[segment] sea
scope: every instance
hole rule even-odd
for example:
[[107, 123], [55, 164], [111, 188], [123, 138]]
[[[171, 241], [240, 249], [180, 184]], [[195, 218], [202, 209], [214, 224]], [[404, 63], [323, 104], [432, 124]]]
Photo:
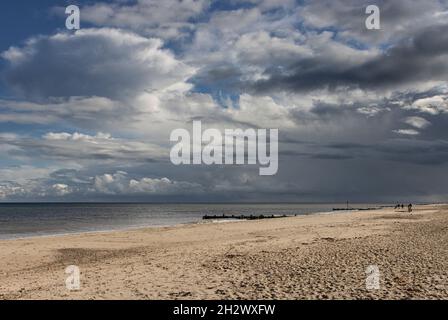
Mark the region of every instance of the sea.
[[[105, 231], [123, 230], [136, 228], [170, 226], [185, 224], [203, 223], [202, 216], [207, 215], [305, 215], [319, 213], [339, 214], [331, 212], [333, 208], [342, 208], [347, 205], [330, 203], [323, 204], [309, 203], [277, 204], [279, 203], [225, 204], [158, 204], [136, 203], [6, 203], [0, 203], [0, 240], [11, 239]], [[358, 208], [380, 207], [380, 204], [351, 204], [351, 206]]]

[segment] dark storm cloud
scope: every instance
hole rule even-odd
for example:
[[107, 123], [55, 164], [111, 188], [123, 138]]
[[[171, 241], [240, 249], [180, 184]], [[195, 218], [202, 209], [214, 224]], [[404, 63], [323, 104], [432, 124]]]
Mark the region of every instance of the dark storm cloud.
[[439, 165], [448, 163], [448, 140], [426, 140], [414, 138], [415, 139], [402, 139], [396, 138], [381, 142], [377, 144], [336, 143], [329, 144], [325, 147], [331, 149], [344, 153], [347, 157], [360, 158], [380, 159], [402, 163], [407, 163], [428, 166]]
[[[442, 0], [428, 0], [424, 1], [406, 0], [379, 0], [375, 1], [365, 0], [322, 0], [318, 1], [310, 0], [306, 0], [306, 4], [299, 13], [307, 26], [320, 29], [326, 29], [331, 28], [339, 30], [338, 37], [346, 41], [350, 41], [354, 40], [361, 43], [366, 46], [382, 44], [387, 44], [402, 39], [427, 26], [445, 22], [442, 12], [446, 11], [446, 1]], [[373, 32], [364, 27], [366, 17], [365, 10], [368, 5], [376, 5], [380, 9], [381, 27], [379, 31]]]
[[440, 165], [448, 163], [448, 141], [404, 140], [406, 141], [393, 140], [373, 148], [383, 153], [383, 158], [389, 160], [404, 163], [410, 163], [428, 166]]
[[422, 167], [447, 164], [448, 162], [448, 141], [437, 141], [410, 139], [392, 139], [387, 141], [376, 144], [367, 144], [363, 145], [352, 143], [340, 144], [336, 143], [325, 146], [322, 145], [314, 148], [309, 149], [305, 152], [288, 150], [280, 152], [280, 156], [312, 159], [316, 159], [333, 161], [355, 159], [359, 161], [373, 160], [378, 161], [384, 160], [402, 163], [421, 165]]
[[253, 86], [258, 92], [277, 90], [306, 91], [320, 88], [357, 87], [364, 89], [392, 88], [423, 81], [434, 80], [445, 80], [448, 74], [447, 56], [448, 52], [448, 25], [430, 27], [420, 32], [411, 39], [406, 40], [390, 48], [380, 55], [360, 65], [351, 66], [347, 68], [341, 68], [336, 65], [332, 65], [317, 58], [303, 59], [295, 63], [294, 67], [285, 74], [276, 70], [267, 70], [268, 79], [256, 82]]

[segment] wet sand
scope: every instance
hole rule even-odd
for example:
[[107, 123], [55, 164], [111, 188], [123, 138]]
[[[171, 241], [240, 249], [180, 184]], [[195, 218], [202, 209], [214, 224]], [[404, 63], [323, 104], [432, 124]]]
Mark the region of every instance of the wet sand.
[[[385, 209], [371, 211], [343, 212], [276, 219], [203, 224], [99, 233], [0, 241], [0, 299], [448, 299], [448, 205], [418, 206], [411, 215], [404, 211]], [[81, 287], [79, 291], [71, 291], [66, 288], [65, 267], [76, 264], [81, 270]], [[373, 264], [379, 268], [379, 289], [370, 290], [366, 289], [366, 268]]]

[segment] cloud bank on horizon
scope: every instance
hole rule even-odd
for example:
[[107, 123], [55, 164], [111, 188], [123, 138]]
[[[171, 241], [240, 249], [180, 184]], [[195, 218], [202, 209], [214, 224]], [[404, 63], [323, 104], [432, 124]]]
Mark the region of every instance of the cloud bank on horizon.
[[[367, 30], [365, 9], [371, 1], [347, 0], [296, 1], [292, 0], [236, 0], [218, 1], [196, 0], [79, 1], [81, 12], [81, 29], [76, 32], [65, 30], [64, 1], [53, 1], [44, 9], [31, 7], [27, 12], [42, 14], [42, 30], [31, 29], [12, 40], [14, 32], [1, 40], [0, 137], [0, 201], [369, 201], [444, 201], [448, 194], [448, 0], [417, 0], [375, 1], [381, 12], [381, 30]], [[169, 160], [170, 132], [177, 128], [191, 128], [192, 120], [201, 120], [204, 127], [213, 128], [279, 128], [279, 167], [276, 176], [258, 176], [258, 166], [173, 166]], [[55, 23], [60, 26], [47, 31]]]

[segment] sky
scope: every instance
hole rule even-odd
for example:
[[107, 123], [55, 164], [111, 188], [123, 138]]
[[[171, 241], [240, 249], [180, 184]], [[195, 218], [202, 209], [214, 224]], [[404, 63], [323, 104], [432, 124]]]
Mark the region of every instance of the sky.
[[[448, 191], [448, 0], [405, 0], [383, 1], [346, 0], [230, 0], [224, 1], [190, 0], [32, 1], [2, 1], [0, 13], [0, 202], [69, 201], [232, 202], [446, 202]], [[191, 129], [193, 120], [200, 120], [204, 128], [230, 129], [266, 128], [279, 130], [278, 173], [272, 176], [259, 176], [259, 165], [214, 165], [176, 166], [170, 162], [171, 132], [178, 128]], [[65, 6], [77, 4], [81, 12], [81, 30], [65, 29]], [[380, 8], [380, 30], [367, 30], [365, 8], [373, 3]]]

